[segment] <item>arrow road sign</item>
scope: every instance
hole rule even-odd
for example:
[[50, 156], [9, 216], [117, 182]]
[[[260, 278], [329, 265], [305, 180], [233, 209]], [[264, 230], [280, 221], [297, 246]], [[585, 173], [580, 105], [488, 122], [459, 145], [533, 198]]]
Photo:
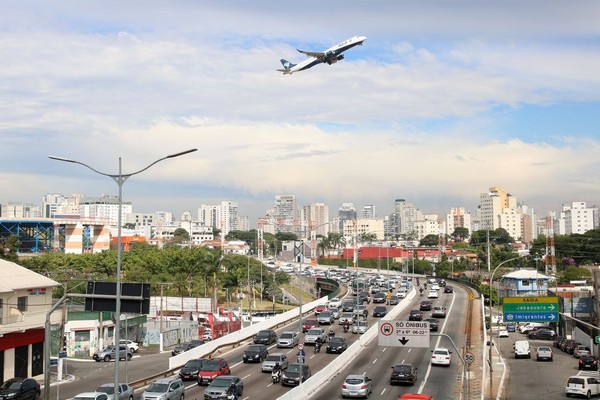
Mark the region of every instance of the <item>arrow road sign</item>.
[[507, 297], [503, 299], [503, 317], [504, 321], [519, 322], [557, 322], [559, 318], [559, 314], [558, 297], [554, 296], [535, 296], [533, 297]]
[[504, 313], [504, 321], [517, 322], [556, 322], [559, 318], [558, 313]]
[[423, 321], [379, 321], [378, 342], [380, 346], [407, 347], [423, 347], [428, 348], [430, 344], [430, 337], [429, 322]]

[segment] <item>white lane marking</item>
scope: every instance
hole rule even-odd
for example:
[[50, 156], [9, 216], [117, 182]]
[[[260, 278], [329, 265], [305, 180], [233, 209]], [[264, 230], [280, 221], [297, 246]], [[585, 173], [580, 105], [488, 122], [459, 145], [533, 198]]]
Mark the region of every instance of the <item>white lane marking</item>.
[[380, 395], [383, 396], [387, 389], [388, 388], [384, 388]]
[[249, 374], [247, 375], [242, 377], [242, 380], [246, 379], [252, 375], [253, 374]]
[[385, 352], [387, 349], [388, 348], [384, 348], [383, 347], [382, 352]]
[[240, 365], [241, 364], [243, 364], [243, 361], [241, 361], [235, 364], [232, 364], [230, 367], [230, 369]]
[[372, 364], [375, 364], [377, 362], [377, 358], [373, 360]]
[[[431, 359], [432, 358], [429, 358], [430, 362], [426, 373], [424, 378], [422, 381], [421, 385], [419, 387], [419, 392], [417, 393], [422, 393], [427, 382], [430, 373], [432, 368]], [[448, 309], [447, 315], [442, 326], [440, 334], [441, 333], [442, 333], [449, 319], [448, 317], [450, 314], [456, 297], [454, 296], [453, 295], [452, 300], [450, 306]], [[441, 341], [442, 336], [438, 336], [434, 348], [435, 348], [439, 347], [440, 339]]]

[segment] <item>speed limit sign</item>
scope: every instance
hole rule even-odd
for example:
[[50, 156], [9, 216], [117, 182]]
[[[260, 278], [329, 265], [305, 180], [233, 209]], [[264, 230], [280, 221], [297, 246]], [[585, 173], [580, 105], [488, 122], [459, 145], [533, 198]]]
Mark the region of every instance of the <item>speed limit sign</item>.
[[303, 350], [304, 346], [304, 345], [303, 343], [299, 343], [297, 347], [298, 347], [299, 350]]
[[466, 352], [464, 356], [464, 361], [468, 364], [470, 364], [474, 362], [474, 357], [473, 353], [469, 352]]

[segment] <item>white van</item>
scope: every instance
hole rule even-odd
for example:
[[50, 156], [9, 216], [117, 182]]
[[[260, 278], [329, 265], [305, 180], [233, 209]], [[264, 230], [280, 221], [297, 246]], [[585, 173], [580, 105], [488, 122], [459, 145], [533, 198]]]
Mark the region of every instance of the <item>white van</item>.
[[536, 328], [543, 326], [544, 324], [537, 322], [530, 322], [523, 325], [519, 325], [519, 332], [523, 334], [528, 334], [529, 332], [530, 331]]
[[515, 358], [531, 358], [529, 341], [525, 340], [519, 340], [515, 342], [513, 346], [515, 354]]

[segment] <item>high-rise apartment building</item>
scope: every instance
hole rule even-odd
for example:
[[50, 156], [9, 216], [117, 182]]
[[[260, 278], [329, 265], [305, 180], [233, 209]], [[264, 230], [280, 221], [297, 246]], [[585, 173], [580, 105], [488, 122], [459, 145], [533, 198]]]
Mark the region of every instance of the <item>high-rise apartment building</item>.
[[413, 234], [417, 232], [415, 232], [415, 222], [419, 219], [424, 219], [422, 214], [413, 204], [405, 202], [405, 199], [395, 199], [395, 210], [394, 214], [396, 214], [396, 234], [401, 235]]
[[231, 230], [238, 230], [238, 204], [235, 202], [227, 201], [223, 201], [217, 205], [201, 205], [198, 211], [198, 220], [201, 224], [219, 229], [226, 236]]
[[440, 222], [437, 214], [423, 214], [423, 218], [415, 221], [414, 226], [414, 232], [416, 236], [416, 239], [420, 240], [429, 235], [440, 235], [441, 220]]
[[[80, 216], [88, 218], [107, 219], [110, 226], [118, 226], [119, 206], [119, 197], [115, 195], [102, 195], [98, 197], [81, 197], [79, 209]], [[127, 214], [132, 212], [132, 202], [122, 202], [121, 215], [121, 221], [124, 223]]]
[[42, 211], [39, 206], [32, 203], [14, 202], [10, 202], [0, 205], [0, 218], [18, 219], [41, 218], [42, 216]]
[[373, 205], [364, 205], [361, 211], [361, 218], [366, 219], [375, 219], [376, 215], [375, 214], [375, 206]]
[[469, 236], [472, 232], [471, 223], [471, 214], [463, 207], [452, 207], [446, 215], [446, 235], [452, 235], [456, 228], [465, 228], [469, 230]]
[[582, 234], [590, 230], [594, 229], [594, 214], [598, 211], [594, 208], [588, 208], [585, 202], [580, 201], [578, 202], [573, 202], [569, 205], [563, 204], [559, 218], [563, 220], [559, 225], [563, 230], [554, 233], [557, 234]]
[[323, 203], [314, 203], [303, 207], [302, 214], [303, 230], [308, 233], [309, 232], [315, 236], [319, 235], [327, 237], [330, 231], [329, 216], [329, 211], [328, 206]]
[[342, 203], [342, 206], [339, 208], [338, 213], [339, 228], [339, 232], [344, 232], [344, 228], [346, 221], [352, 221], [357, 219], [357, 213], [356, 209], [352, 203]]

